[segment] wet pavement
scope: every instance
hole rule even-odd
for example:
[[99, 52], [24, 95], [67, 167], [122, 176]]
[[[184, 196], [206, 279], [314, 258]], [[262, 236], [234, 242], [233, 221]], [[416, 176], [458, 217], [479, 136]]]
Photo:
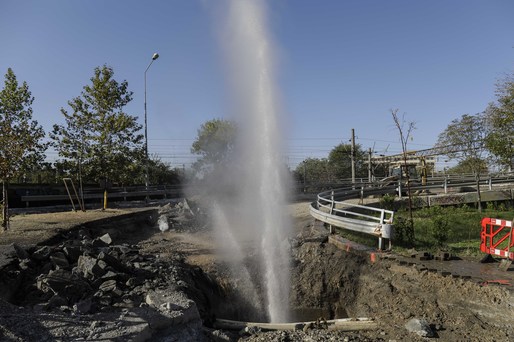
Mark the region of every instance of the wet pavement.
[[[346, 239], [338, 235], [329, 235], [329, 242], [334, 244], [339, 248], [343, 250], [369, 254], [371, 262], [381, 259], [385, 259], [394, 260], [401, 264], [414, 266], [420, 271], [426, 270], [430, 272], [435, 272], [445, 276], [451, 276], [457, 278], [461, 278], [478, 283], [484, 286], [500, 286], [514, 292], [514, 263], [504, 271], [500, 267], [500, 258], [491, 258], [492, 262], [482, 263], [478, 261], [452, 258], [449, 260], [436, 259], [437, 255], [435, 257], [429, 253], [423, 252], [418, 252], [412, 257], [404, 256], [388, 252], [382, 252], [370, 247], [362, 245]], [[328, 233], [322, 226], [318, 226], [317, 230], [324, 230]]]
[[439, 273], [445, 276], [460, 277], [480, 284], [484, 286], [499, 286], [504, 287], [514, 292], [514, 265], [512, 265], [506, 270], [500, 269], [500, 259], [496, 259], [492, 262], [484, 263], [477, 261], [458, 259], [447, 260], [447, 261], [433, 259], [429, 260], [420, 260], [415, 257], [408, 257], [391, 254], [383, 254], [383, 256], [390, 259], [394, 259], [403, 264], [412, 265], [421, 270], [425, 270]]

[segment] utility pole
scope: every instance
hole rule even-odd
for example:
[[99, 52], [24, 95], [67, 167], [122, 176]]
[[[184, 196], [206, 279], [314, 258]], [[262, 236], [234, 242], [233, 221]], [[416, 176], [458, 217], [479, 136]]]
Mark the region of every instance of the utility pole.
[[355, 181], [355, 132], [353, 128], [352, 127], [351, 134], [351, 170], [352, 182], [354, 185]]
[[368, 153], [368, 180], [371, 184], [372, 180], [372, 150], [373, 149], [369, 148]]

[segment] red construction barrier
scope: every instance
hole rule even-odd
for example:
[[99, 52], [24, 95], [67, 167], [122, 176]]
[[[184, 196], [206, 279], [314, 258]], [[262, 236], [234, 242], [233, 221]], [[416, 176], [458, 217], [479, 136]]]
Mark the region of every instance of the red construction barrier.
[[482, 252], [497, 256], [514, 260], [514, 252], [512, 252], [510, 248], [514, 248], [514, 234], [512, 221], [502, 220], [491, 218], [483, 218], [481, 222], [482, 229], [481, 232], [481, 240], [480, 249]]

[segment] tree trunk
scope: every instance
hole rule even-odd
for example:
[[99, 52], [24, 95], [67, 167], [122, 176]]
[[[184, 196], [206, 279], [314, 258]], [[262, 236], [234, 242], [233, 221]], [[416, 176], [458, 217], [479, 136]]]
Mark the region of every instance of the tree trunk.
[[4, 231], [9, 229], [9, 225], [8, 198], [8, 193], [7, 188], [8, 190], [8, 184], [6, 180], [3, 180], [2, 185], [3, 204], [2, 209], [2, 227]]

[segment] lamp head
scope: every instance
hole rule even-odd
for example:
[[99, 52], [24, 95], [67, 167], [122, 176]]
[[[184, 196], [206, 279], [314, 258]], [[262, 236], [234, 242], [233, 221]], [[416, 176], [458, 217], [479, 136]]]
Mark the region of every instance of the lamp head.
[[155, 60], [159, 58], [159, 54], [158, 53], [154, 53], [152, 57], [152, 60]]

